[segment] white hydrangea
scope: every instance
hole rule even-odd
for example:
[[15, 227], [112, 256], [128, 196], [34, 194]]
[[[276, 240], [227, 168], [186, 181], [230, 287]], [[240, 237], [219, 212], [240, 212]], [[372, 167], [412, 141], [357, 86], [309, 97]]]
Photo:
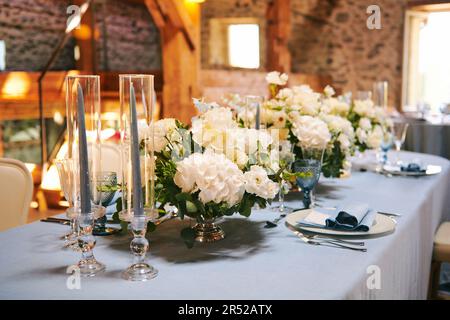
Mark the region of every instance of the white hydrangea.
[[293, 127], [292, 131], [299, 141], [299, 146], [305, 149], [325, 149], [331, 139], [331, 135], [328, 128], [327, 124], [323, 121], [321, 119], [310, 116], [299, 116], [295, 123], [293, 123]]
[[183, 192], [193, 193], [199, 191], [199, 199], [202, 203], [206, 204], [210, 202], [218, 203], [225, 203], [230, 207], [240, 202], [245, 192], [245, 182], [243, 172], [239, 169], [237, 165], [228, 159], [222, 154], [218, 154], [208, 149], [205, 153], [195, 153], [177, 163], [177, 171], [174, 178], [174, 182], [181, 188]]

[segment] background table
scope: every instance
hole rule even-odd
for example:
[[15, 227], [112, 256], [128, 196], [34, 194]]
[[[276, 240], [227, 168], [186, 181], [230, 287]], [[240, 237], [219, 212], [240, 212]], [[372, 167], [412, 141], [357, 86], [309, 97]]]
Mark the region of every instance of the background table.
[[[364, 253], [336, 248], [306, 245], [282, 224], [273, 229], [264, 229], [264, 221], [275, 218], [277, 214], [266, 210], [253, 212], [250, 219], [236, 217], [228, 218], [221, 224], [228, 237], [220, 242], [187, 249], [180, 238], [178, 231], [189, 222], [174, 220], [163, 224], [152, 234], [149, 261], [161, 271], [157, 278], [145, 283], [133, 283], [120, 279], [120, 273], [130, 264], [129, 236], [118, 236], [99, 238], [95, 251], [96, 257], [107, 265], [106, 273], [90, 279], [81, 278], [81, 290], [69, 290], [66, 286], [67, 279], [66, 268], [78, 260], [80, 254], [62, 249], [58, 237], [66, 231], [68, 227], [47, 223], [37, 222], [0, 233], [0, 298], [56, 299], [298, 299], [422, 299], [426, 297], [434, 233], [444, 214], [449, 214], [449, 185], [450, 169], [448, 160], [432, 156], [402, 153], [403, 158], [422, 158], [424, 162], [443, 166], [443, 172], [437, 176], [417, 178], [399, 177], [389, 177], [369, 172], [355, 172], [349, 179], [322, 180], [316, 196], [326, 204], [333, 205], [352, 200], [367, 201], [378, 210], [403, 214], [399, 219], [395, 233], [379, 238], [366, 240], [368, 252]], [[367, 271], [369, 266], [379, 266], [381, 273], [381, 289], [368, 289], [366, 283], [369, 275]], [[289, 206], [300, 207], [299, 194], [290, 194]]]
[[450, 122], [444, 123], [420, 120], [408, 119], [408, 123], [410, 124], [405, 141], [405, 150], [417, 152], [437, 155], [445, 158], [450, 159]]

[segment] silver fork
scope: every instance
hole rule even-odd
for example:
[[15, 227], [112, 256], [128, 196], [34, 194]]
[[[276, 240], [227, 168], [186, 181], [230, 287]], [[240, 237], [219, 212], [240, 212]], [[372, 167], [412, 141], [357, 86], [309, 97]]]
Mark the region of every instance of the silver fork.
[[337, 242], [350, 245], [363, 246], [365, 245], [365, 243], [361, 241], [351, 241], [340, 239], [330, 237], [326, 237], [321, 235], [308, 235], [304, 234], [302, 235], [312, 240], [321, 240]]
[[330, 244], [340, 248], [363, 252], [367, 252], [367, 248], [358, 248], [347, 245], [344, 244], [337, 241], [329, 240], [323, 239], [325, 240], [313, 240], [307, 237], [300, 232], [296, 230], [291, 229], [297, 237], [298, 237], [303, 241], [308, 244], [315, 245]]

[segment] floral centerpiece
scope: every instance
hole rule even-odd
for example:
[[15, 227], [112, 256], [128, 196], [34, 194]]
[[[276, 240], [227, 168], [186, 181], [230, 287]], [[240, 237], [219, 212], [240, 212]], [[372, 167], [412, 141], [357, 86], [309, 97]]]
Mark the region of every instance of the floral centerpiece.
[[156, 182], [155, 189], [156, 199], [160, 208], [170, 205], [176, 207], [180, 218], [189, 217], [197, 221], [195, 228], [187, 228], [182, 231], [182, 237], [189, 246], [193, 244], [194, 240], [207, 242], [224, 238], [224, 232], [213, 223], [217, 218], [238, 213], [244, 216], [250, 216], [252, 207], [256, 204], [264, 208], [278, 193], [278, 184], [274, 182], [279, 174], [279, 164], [272, 151], [272, 138], [266, 132], [239, 127], [230, 109], [214, 104], [206, 104], [197, 100], [195, 102], [201, 113], [198, 117], [194, 118], [190, 129], [174, 119], [166, 119], [158, 121], [154, 124]]
[[392, 121], [389, 117], [385, 109], [379, 106], [375, 106], [372, 100], [369, 99], [365, 100], [354, 100], [350, 111], [348, 115], [348, 118], [351, 122], [354, 128], [356, 135], [355, 145], [361, 153], [367, 149], [377, 149], [380, 147], [384, 132], [392, 125]]
[[323, 93], [314, 92], [308, 85], [286, 87], [288, 76], [277, 72], [270, 72], [266, 78], [271, 96], [263, 105], [262, 120], [268, 128], [284, 129], [284, 134], [281, 138], [290, 141], [294, 146], [294, 152], [297, 158], [301, 158], [302, 154], [309, 149], [325, 149], [322, 170], [325, 177], [339, 177], [346, 170], [349, 163], [347, 159], [352, 154], [355, 136], [352, 124], [346, 119], [351, 107], [342, 99], [334, 96], [335, 92], [330, 86], [326, 87]]

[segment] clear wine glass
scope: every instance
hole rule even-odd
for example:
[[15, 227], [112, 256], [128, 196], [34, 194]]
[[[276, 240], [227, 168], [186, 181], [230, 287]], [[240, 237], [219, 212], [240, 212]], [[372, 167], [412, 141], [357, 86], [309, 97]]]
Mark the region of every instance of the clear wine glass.
[[401, 148], [405, 141], [407, 132], [409, 125], [408, 123], [399, 121], [397, 121], [393, 123], [394, 142], [397, 155], [397, 159], [396, 161], [398, 164], [399, 160], [399, 153], [401, 150]]
[[65, 247], [75, 250], [79, 249], [77, 241], [78, 235], [78, 231], [77, 216], [73, 214], [74, 210], [74, 201], [75, 197], [74, 192], [75, 191], [73, 178], [76, 173], [73, 159], [58, 159], [54, 161], [54, 163], [57, 169], [61, 188], [65, 198], [69, 205], [69, 207], [66, 211], [66, 215], [70, 220], [70, 232], [62, 237], [66, 242]]
[[[286, 171], [290, 172], [292, 169], [292, 165], [295, 159], [295, 157], [293, 153], [294, 145], [287, 143], [281, 143], [279, 147], [279, 160], [280, 168], [283, 172]], [[289, 184], [281, 175], [279, 182], [279, 188], [280, 188], [278, 197], [279, 201], [278, 200], [278, 205], [272, 207], [272, 210], [278, 211], [282, 216], [293, 211], [295, 209], [285, 206], [284, 199], [285, 195], [289, 192], [288, 188]]]

